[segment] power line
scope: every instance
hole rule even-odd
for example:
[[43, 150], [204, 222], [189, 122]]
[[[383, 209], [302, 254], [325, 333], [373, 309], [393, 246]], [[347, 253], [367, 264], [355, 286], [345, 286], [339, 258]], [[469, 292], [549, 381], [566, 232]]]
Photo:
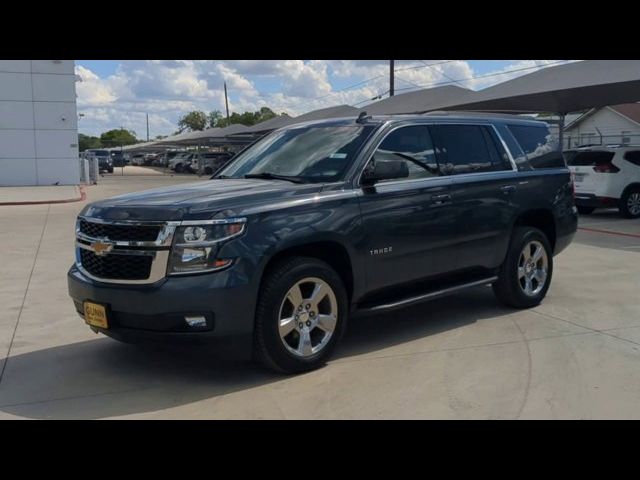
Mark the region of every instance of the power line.
[[[438, 72], [446, 78], [457, 83], [460, 83], [446, 74], [442, 69], [436, 69]], [[427, 66], [429, 67], [433, 67], [435, 65], [433, 64], [428, 64], [422, 60], [418, 60], [423, 63]]]
[[[451, 81], [432, 83], [425, 85], [421, 85], [417, 87], [422, 88], [444, 85], [447, 84], [463, 82], [476, 79], [503, 75], [516, 72], [533, 69], [540, 68], [545, 68], [554, 65], [567, 62], [566, 60], [558, 61], [540, 65], [536, 65], [527, 67], [523, 67], [515, 69], [507, 70], [500, 72], [486, 74], [474, 76], [456, 80], [452, 79]], [[410, 89], [408, 86], [407, 88], [397, 89], [400, 90], [406, 90]]]

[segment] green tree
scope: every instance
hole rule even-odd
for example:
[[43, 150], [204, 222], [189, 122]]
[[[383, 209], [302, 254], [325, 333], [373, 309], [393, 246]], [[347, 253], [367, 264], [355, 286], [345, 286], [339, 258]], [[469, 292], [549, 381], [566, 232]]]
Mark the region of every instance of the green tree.
[[78, 144], [80, 152], [84, 151], [88, 149], [93, 149], [102, 147], [102, 144], [100, 138], [94, 136], [90, 136], [83, 134], [78, 134]]
[[207, 115], [201, 111], [193, 111], [188, 113], [179, 119], [178, 124], [180, 134], [181, 133], [187, 130], [190, 131], [203, 130], [207, 127], [208, 119]]
[[101, 134], [100, 139], [102, 146], [107, 148], [134, 144], [138, 142], [134, 132], [129, 130], [123, 129], [115, 129], [107, 131]]
[[218, 111], [214, 111], [209, 114], [210, 126], [219, 128], [228, 126], [234, 124], [240, 124], [248, 126], [254, 125], [263, 121], [282, 115], [286, 116], [285, 112], [279, 115], [274, 112], [268, 107], [262, 107], [259, 111], [251, 112], [245, 112], [241, 114], [237, 113], [238, 112], [231, 113], [229, 119], [223, 117], [222, 113]]
[[215, 110], [210, 112], [208, 116], [209, 126], [210, 128], [219, 127], [220, 122], [224, 119], [222, 112], [219, 111], [219, 110]]

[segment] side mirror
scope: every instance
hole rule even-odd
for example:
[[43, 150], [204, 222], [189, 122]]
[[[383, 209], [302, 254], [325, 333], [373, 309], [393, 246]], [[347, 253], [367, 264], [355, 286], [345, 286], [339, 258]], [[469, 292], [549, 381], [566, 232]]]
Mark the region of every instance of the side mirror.
[[362, 184], [366, 186], [374, 185], [378, 181], [402, 178], [406, 178], [410, 175], [408, 169], [406, 162], [402, 160], [374, 160], [368, 165], [363, 174], [362, 179]]

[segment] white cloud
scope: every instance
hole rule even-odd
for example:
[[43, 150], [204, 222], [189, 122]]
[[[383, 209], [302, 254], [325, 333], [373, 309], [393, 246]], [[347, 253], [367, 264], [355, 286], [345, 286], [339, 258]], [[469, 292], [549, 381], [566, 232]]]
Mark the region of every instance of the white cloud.
[[[297, 115], [316, 109], [341, 104], [364, 106], [374, 97], [388, 92], [389, 60], [275, 60], [271, 61], [255, 60], [222, 61], [212, 60], [154, 60], [150, 61], [122, 61], [112, 75], [102, 77], [81, 65], [76, 65], [76, 72], [83, 80], [76, 84], [79, 111], [84, 114], [79, 126], [81, 132], [97, 135], [106, 130], [123, 126], [136, 132], [141, 138], [146, 136], [146, 116], [148, 112], [151, 136], [170, 134], [177, 130], [177, 120], [190, 110], [225, 111], [223, 85], [227, 82], [230, 109], [237, 112], [252, 111], [267, 106], [278, 112]], [[497, 75], [465, 80], [477, 75], [467, 61], [415, 60], [396, 62], [396, 89], [397, 93], [459, 80], [458, 85], [474, 89], [479, 89], [533, 71], [509, 72], [511, 70], [552, 63], [548, 60], [514, 61], [499, 71]]]

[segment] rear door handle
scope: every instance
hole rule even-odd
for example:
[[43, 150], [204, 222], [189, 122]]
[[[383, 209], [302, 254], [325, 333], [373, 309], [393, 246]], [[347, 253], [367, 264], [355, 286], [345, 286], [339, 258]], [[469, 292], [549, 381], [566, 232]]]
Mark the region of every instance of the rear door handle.
[[516, 189], [516, 186], [514, 185], [507, 185], [501, 187], [501, 191], [506, 195], [513, 193]]
[[431, 198], [432, 205], [433, 204], [439, 205], [447, 203], [451, 203], [452, 198], [451, 195], [447, 194], [441, 194], [439, 195], [433, 195]]

